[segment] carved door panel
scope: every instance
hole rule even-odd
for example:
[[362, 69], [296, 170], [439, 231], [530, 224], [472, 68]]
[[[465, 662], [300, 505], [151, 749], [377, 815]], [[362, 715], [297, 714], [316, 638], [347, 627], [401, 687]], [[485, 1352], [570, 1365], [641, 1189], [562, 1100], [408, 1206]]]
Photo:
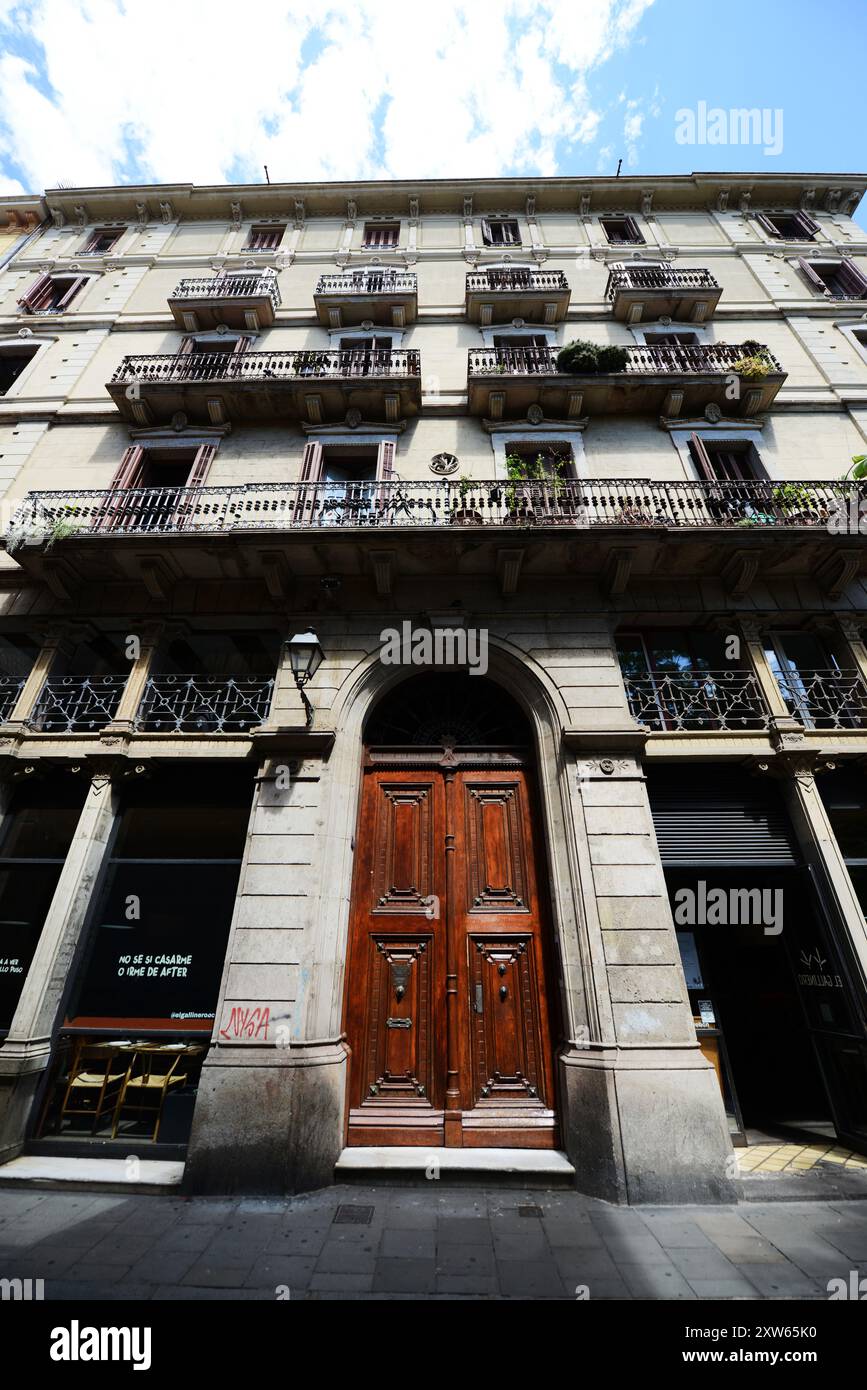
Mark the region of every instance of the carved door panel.
[[467, 1146], [549, 1146], [555, 1144], [552, 1047], [545, 993], [547, 972], [527, 776], [521, 769], [476, 772], [441, 768], [365, 772], [357, 841], [347, 993], [346, 1030], [351, 1050], [349, 1144], [457, 1144]]

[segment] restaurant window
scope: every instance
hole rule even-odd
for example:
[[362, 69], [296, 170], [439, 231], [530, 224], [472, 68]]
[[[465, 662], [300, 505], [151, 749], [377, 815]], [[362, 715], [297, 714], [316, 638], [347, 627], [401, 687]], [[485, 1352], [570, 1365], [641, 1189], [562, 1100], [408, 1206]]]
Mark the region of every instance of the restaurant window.
[[188, 1136], [200, 1071], [214, 1023], [224, 959], [252, 801], [252, 772], [246, 768], [193, 766], [165, 772], [127, 787], [120, 810], [59, 1037], [41, 1125], [41, 1134], [183, 1144]]
[[16, 789], [0, 830], [0, 1038], [8, 1032], [49, 910], [84, 802], [87, 782], [69, 775], [50, 782], [28, 781]]
[[398, 247], [400, 235], [400, 222], [366, 222], [364, 225], [362, 245], [364, 249], [394, 249]]

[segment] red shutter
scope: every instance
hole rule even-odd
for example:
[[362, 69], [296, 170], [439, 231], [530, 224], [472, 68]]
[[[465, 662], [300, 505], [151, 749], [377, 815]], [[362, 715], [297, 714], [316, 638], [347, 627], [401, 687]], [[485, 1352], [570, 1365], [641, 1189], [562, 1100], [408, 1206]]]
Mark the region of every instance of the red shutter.
[[39, 276], [35, 281], [18, 301], [18, 304], [24, 312], [33, 312], [36, 304], [52, 287], [52, 276], [46, 273]]
[[310, 441], [305, 445], [302, 460], [298, 487], [296, 493], [292, 516], [293, 521], [310, 520], [316, 500], [316, 486], [322, 478], [324, 459], [323, 445], [316, 441]]
[[708, 481], [717, 482], [716, 476], [710, 456], [702, 439], [694, 432], [690, 437], [689, 446], [693, 460], [702, 478]]
[[861, 297], [867, 296], [867, 278], [850, 259], [844, 258], [839, 269], [837, 278], [840, 285], [846, 294]]
[[798, 263], [799, 267], [806, 277], [812, 286], [825, 296], [829, 296], [830, 292], [824, 281], [808, 261], [803, 258], [799, 258]]
[[625, 222], [630, 239], [634, 242], [644, 244], [645, 240], [635, 220], [631, 217], [627, 216]]
[[196, 496], [189, 491], [203, 486], [216, 451], [216, 445], [204, 444], [199, 447], [184, 485], [184, 491], [178, 491], [171, 500], [170, 505], [177, 504], [171, 519], [173, 528], [179, 530], [189, 526], [195, 520], [198, 503]]
[[384, 440], [379, 443], [376, 476], [378, 481], [392, 481], [394, 477], [394, 465], [396, 446], [394, 441]]
[[803, 212], [796, 213], [795, 219], [805, 238], [810, 238], [814, 236], [821, 230], [820, 225], [807, 214]]
[[771, 220], [766, 216], [760, 213], [756, 213], [756, 220], [768, 236], [776, 239], [780, 239], [780, 232]]
[[117, 499], [109, 498], [103, 515], [94, 529], [111, 530], [119, 527], [124, 517], [130, 510], [130, 504], [124, 500], [122, 494], [128, 490], [137, 486], [141, 475], [144, 453], [143, 446], [133, 445], [126, 450], [109, 486], [109, 492], [119, 494]]
[[216, 445], [204, 444], [199, 447], [186, 482], [186, 488], [193, 488], [203, 486], [216, 452]]
[[65, 310], [76, 296], [90, 277], [84, 276], [80, 276], [73, 280], [55, 307], [60, 311]]
[[233, 354], [236, 355], [245, 352], [249, 347], [252, 340], [250, 337], [241, 335], [236, 341], [233, 350]]

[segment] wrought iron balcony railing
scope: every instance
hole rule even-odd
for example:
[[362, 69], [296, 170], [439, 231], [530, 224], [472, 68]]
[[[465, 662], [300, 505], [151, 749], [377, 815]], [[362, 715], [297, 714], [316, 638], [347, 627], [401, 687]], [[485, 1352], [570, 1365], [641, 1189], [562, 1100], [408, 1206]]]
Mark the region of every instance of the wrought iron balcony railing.
[[665, 266], [625, 266], [610, 268], [605, 297], [613, 299], [618, 290], [677, 292], [699, 290], [717, 290], [721, 288], [713, 275], [706, 269], [681, 269]]
[[282, 352], [197, 352], [185, 354], [153, 354], [124, 357], [109, 384], [146, 386], [160, 383], [227, 382], [262, 382], [296, 380], [303, 378], [329, 378], [337, 380], [364, 378], [407, 378], [420, 376], [419, 351], [414, 349], [355, 349], [351, 350], [293, 350]]
[[809, 729], [841, 729], [862, 728], [867, 726], [867, 688], [858, 671], [853, 670], [826, 669], [778, 672], [776, 678], [791, 715]]
[[[732, 373], [734, 364], [759, 352], [763, 355], [771, 372], [783, 373], [779, 361], [763, 346], [713, 343], [701, 345], [636, 345], [626, 347], [627, 363], [621, 372], [598, 374], [618, 377], [642, 375], [726, 375]], [[573, 375], [560, 372], [557, 366], [558, 349], [549, 346], [469, 349], [469, 377], [548, 375]]]
[[470, 483], [441, 480], [250, 484], [182, 488], [172, 487], [117, 490], [30, 492], [18, 506], [6, 537], [7, 551], [17, 553], [27, 546], [66, 545], [83, 538], [164, 533], [221, 533], [331, 528], [554, 525], [575, 528], [748, 529], [828, 526], [831, 521], [845, 526], [865, 494], [858, 482], [799, 482], [795, 485], [766, 482], [661, 482], [631, 479], [534, 481], [482, 480]]
[[413, 272], [403, 272], [386, 268], [364, 268], [366, 269], [342, 273], [323, 274], [318, 280], [315, 291], [315, 295], [352, 295], [369, 296], [395, 294], [411, 295], [417, 293], [417, 275]]
[[281, 299], [277, 275], [272, 269], [247, 272], [232, 272], [211, 277], [185, 278], [180, 281], [171, 295], [171, 299], [196, 301], [226, 299], [236, 300], [268, 297], [275, 311], [281, 305]]
[[0, 676], [0, 723], [6, 720], [12, 711], [25, 682], [20, 678]]
[[494, 268], [467, 273], [466, 279], [466, 289], [468, 293], [524, 292], [557, 293], [570, 290], [569, 283], [563, 271], [543, 271], [517, 267], [515, 268]]
[[735, 670], [716, 671], [682, 671], [675, 674], [659, 674], [636, 677], [624, 675], [624, 684], [631, 714], [639, 722], [661, 732], [740, 731], [761, 730], [768, 727], [769, 715], [755, 673]]
[[261, 723], [267, 718], [274, 686], [274, 679], [256, 678], [238, 680], [222, 677], [197, 674], [156, 676], [148, 679], [135, 720], [136, 728], [144, 732], [181, 733], [185, 732], [222, 733], [241, 732]]
[[125, 674], [83, 677], [52, 677], [46, 681], [35, 707], [27, 722], [28, 727], [38, 732], [92, 732], [110, 723], [115, 714], [127, 680]]

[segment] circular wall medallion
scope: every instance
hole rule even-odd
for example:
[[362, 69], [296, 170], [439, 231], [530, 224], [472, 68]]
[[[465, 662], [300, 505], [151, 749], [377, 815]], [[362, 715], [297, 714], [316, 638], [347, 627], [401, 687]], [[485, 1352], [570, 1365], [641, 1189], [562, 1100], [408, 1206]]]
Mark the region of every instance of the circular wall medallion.
[[663, 325], [667, 326], [671, 324], [672, 320], [670, 316], [660, 316], [659, 322]]
[[459, 465], [459, 461], [456, 455], [448, 453], [441, 453], [432, 457], [429, 465], [432, 472], [442, 476], [450, 475], [456, 471]]
[[529, 423], [536, 425], [541, 423], [544, 418], [544, 413], [542, 408], [538, 404], [533, 404], [528, 409], [527, 416]]
[[187, 415], [183, 412], [175, 412], [172, 417], [171, 422], [171, 427], [177, 432], [181, 432], [187, 427], [188, 421]]
[[372, 330], [374, 326], [373, 320], [363, 320], [360, 325], [361, 329], [366, 332]]
[[362, 418], [362, 414], [360, 410], [356, 408], [350, 408], [346, 413], [345, 419], [347, 426], [353, 429], [357, 428], [361, 424]]
[[709, 422], [716, 423], [722, 418], [722, 412], [720, 407], [714, 403], [710, 403], [706, 405], [704, 413], [706, 418]]

